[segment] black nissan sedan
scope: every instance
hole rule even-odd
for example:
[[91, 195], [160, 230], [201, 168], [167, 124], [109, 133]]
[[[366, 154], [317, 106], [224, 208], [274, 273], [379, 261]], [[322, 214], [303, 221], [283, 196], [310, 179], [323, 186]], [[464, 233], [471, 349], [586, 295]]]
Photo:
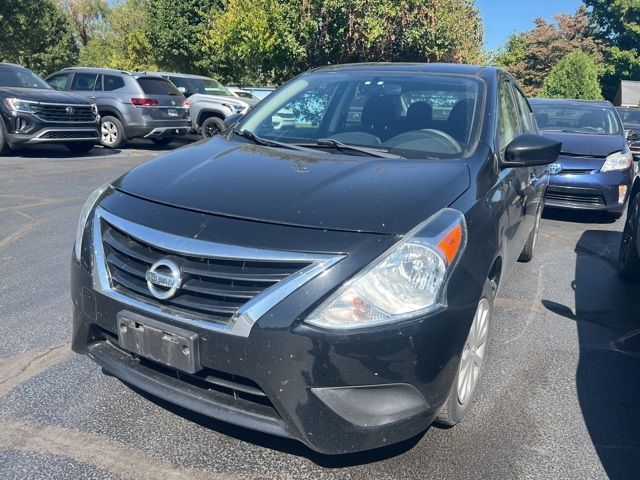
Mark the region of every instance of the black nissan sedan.
[[[428, 64], [359, 64], [321, 68], [299, 76], [282, 86], [223, 134], [152, 160], [93, 192], [81, 212], [71, 266], [74, 318], [72, 347], [130, 385], [207, 416], [269, 434], [297, 439], [318, 452], [337, 454], [375, 448], [416, 436], [437, 419], [442, 425], [455, 425], [470, 409], [487, 354], [494, 298], [517, 260], [529, 261], [533, 255], [548, 177], [547, 166], [558, 158], [560, 143], [540, 136], [527, 100], [511, 76], [493, 67]], [[284, 110], [295, 114], [295, 122], [277, 129], [272, 119]]]
[[615, 218], [619, 218], [624, 210], [629, 195], [634, 173], [633, 160], [620, 119], [611, 103], [607, 101], [570, 100], [564, 99], [530, 99], [540, 129], [545, 135], [562, 142], [562, 150], [559, 160], [549, 167], [551, 175], [545, 202], [546, 206], [557, 208], [587, 210], [595, 210], [607, 212]]

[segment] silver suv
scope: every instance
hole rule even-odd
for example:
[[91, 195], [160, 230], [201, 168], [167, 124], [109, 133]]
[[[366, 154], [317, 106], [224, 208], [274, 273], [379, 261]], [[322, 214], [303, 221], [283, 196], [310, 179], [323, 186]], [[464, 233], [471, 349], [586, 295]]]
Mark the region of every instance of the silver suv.
[[101, 142], [105, 147], [114, 148], [122, 147], [129, 138], [147, 138], [160, 145], [168, 144], [177, 136], [186, 134], [190, 130], [189, 103], [179, 90], [170, 82], [158, 75], [99, 68], [72, 67], [66, 68], [47, 77], [46, 81], [57, 90], [73, 91], [95, 102], [101, 117]]
[[190, 103], [190, 112], [193, 131], [200, 133], [205, 139], [222, 132], [226, 128], [224, 120], [229, 116], [240, 113], [245, 114], [260, 100], [241, 97], [210, 77], [170, 72], [152, 72], [171, 81], [188, 99]]

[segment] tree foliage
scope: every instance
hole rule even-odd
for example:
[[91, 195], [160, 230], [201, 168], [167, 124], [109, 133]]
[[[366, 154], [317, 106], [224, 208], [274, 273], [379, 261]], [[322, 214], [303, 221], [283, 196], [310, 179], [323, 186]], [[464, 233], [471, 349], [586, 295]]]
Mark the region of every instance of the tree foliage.
[[576, 51], [570, 53], [561, 60], [551, 71], [544, 81], [544, 86], [541, 93], [542, 96], [550, 98], [595, 99], [601, 99], [602, 97], [600, 85], [598, 79], [598, 69], [592, 58], [588, 55], [580, 51]]
[[219, 0], [144, 0], [143, 4], [146, 15], [146, 21], [144, 27], [144, 35], [153, 47], [155, 58], [158, 65], [165, 69], [178, 72], [201, 73], [206, 73], [206, 66], [208, 62], [204, 54], [204, 48], [202, 37], [208, 16], [214, 7], [219, 4]]
[[51, 0], [0, 0], [0, 60], [17, 63], [33, 70], [37, 73], [44, 75], [56, 70], [76, 63], [78, 55], [78, 48], [71, 29], [64, 15]]
[[301, 71], [326, 64], [370, 61], [441, 61], [479, 63], [483, 61], [482, 42], [482, 24], [477, 10], [469, 0], [294, 0], [287, 2], [272, 0], [226, 0], [211, 12], [205, 35], [208, 55], [212, 60], [211, 68], [228, 80], [279, 81]]
[[606, 98], [613, 99], [619, 86], [620, 79], [640, 79], [640, 0], [585, 0], [585, 4], [591, 8], [591, 17], [597, 28], [597, 36], [609, 47], [604, 51], [605, 67], [602, 79], [603, 91]]
[[585, 7], [580, 7], [574, 15], [562, 14], [554, 16], [555, 22], [550, 23], [543, 19], [539, 18], [535, 21], [536, 26], [532, 30], [513, 35], [499, 51], [494, 60], [496, 64], [509, 70], [521, 83], [527, 94], [532, 95], [538, 94], [542, 89], [544, 80], [561, 59], [574, 50], [579, 50], [587, 54], [598, 64], [602, 64], [603, 52], [603, 44], [596, 38], [595, 29]]
[[67, 16], [71, 25], [74, 29], [81, 44], [86, 46], [93, 31], [107, 12], [109, 6], [107, 0], [59, 0], [59, 4]]
[[82, 49], [80, 56], [80, 63], [87, 66], [104, 67], [125, 70], [152, 70], [156, 69], [154, 50], [144, 33], [144, 27], [146, 23], [146, 12], [143, 6], [143, 0], [128, 0], [115, 5], [106, 15], [86, 47]]

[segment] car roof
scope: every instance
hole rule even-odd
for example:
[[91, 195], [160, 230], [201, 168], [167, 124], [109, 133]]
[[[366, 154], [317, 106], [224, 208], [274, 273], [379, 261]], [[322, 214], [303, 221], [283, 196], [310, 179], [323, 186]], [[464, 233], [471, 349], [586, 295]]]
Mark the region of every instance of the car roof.
[[201, 76], [203, 75], [187, 74], [174, 72], [156, 71], [147, 71], [143, 72], [136, 72], [139, 73], [143, 73], [151, 75], [170, 76], [174, 76], [188, 78], [206, 79], [210, 79], [212, 77]]
[[614, 106], [609, 101], [605, 100], [593, 100], [571, 99], [545, 98], [530, 98], [529, 101], [532, 104], [553, 104], [575, 106], [586, 105], [590, 105], [604, 107], [610, 107]]
[[139, 72], [135, 71], [131, 72], [123, 70], [111, 69], [112, 68], [91, 67], [76, 66], [74, 67], [67, 67], [61, 70], [61, 72], [67, 72], [71, 71], [80, 72], [102, 74], [116, 74], [128, 75], [137, 78], [144, 76], [161, 77], [159, 74], [151, 72]]
[[440, 63], [397, 63], [375, 62], [373, 63], [361, 63], [334, 65], [320, 67], [312, 71], [331, 72], [338, 71], [343, 72], [369, 70], [383, 70], [403, 72], [418, 72], [465, 75], [477, 76], [483, 71], [498, 71], [496, 67], [483, 66], [479, 65]]
[[0, 62], [0, 66], [5, 66], [16, 67], [20, 68], [27, 69], [27, 68], [21, 65], [8, 62]]

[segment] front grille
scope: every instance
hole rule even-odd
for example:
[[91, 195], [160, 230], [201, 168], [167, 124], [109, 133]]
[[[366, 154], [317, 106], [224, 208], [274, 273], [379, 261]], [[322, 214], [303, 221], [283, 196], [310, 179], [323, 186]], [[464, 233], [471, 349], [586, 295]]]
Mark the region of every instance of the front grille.
[[51, 131], [45, 133], [38, 138], [47, 139], [97, 139], [98, 135], [97, 131], [85, 131], [81, 130], [71, 131], [66, 131], [57, 130]]
[[600, 195], [577, 193], [565, 193], [548, 191], [545, 198], [550, 201], [564, 203], [592, 206], [604, 206], [605, 204], [604, 198]]
[[[43, 104], [32, 104], [31, 107], [35, 115], [46, 121], [55, 122], [91, 122], [95, 121], [95, 116], [88, 105], [76, 105], [72, 106]], [[72, 114], [66, 109], [68, 108], [72, 109]]]
[[[262, 261], [251, 260], [189, 257], [182, 254], [160, 249], [133, 237], [111, 225], [103, 219], [101, 225], [104, 254], [113, 289], [130, 296], [167, 307], [177, 313], [184, 312], [210, 321], [227, 323], [240, 307], [267, 289], [311, 264], [310, 262]], [[154, 262], [169, 258], [179, 265], [181, 271], [186, 277], [181, 287], [173, 298], [161, 300], [153, 296], [146, 285], [145, 274]]]

